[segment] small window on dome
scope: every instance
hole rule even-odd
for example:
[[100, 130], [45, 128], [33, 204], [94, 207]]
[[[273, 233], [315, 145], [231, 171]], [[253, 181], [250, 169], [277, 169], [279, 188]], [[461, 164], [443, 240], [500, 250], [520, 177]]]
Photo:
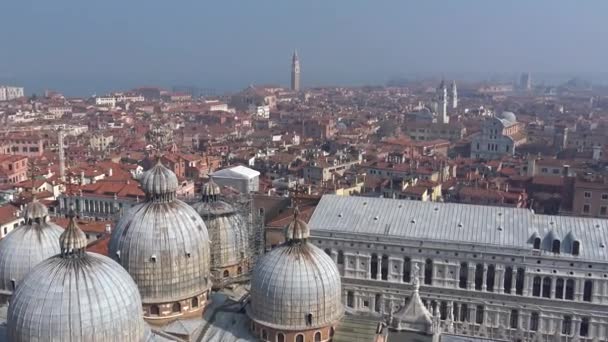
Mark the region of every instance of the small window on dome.
[[190, 252], [186, 252], [185, 255], [188, 259], [189, 258], [191, 257], [191, 253]]
[[150, 307], [150, 314], [156, 316], [160, 315], [159, 314], [159, 307], [156, 305], [154, 305]]
[[307, 314], [305, 318], [306, 318], [306, 324], [307, 326], [311, 326], [312, 324], [312, 314], [308, 313], [310, 314]]
[[156, 255], [152, 255], [150, 259], [150, 262], [155, 263], [156, 261]]
[[12, 279], [10, 280], [11, 286], [12, 291], [15, 291], [16, 289], [16, 283], [15, 279]]
[[225, 278], [229, 277], [229, 272], [228, 270], [224, 270], [223, 275], [224, 279]]
[[535, 250], [539, 250], [540, 249], [541, 239], [538, 237], [537, 236], [534, 240], [533, 247]]

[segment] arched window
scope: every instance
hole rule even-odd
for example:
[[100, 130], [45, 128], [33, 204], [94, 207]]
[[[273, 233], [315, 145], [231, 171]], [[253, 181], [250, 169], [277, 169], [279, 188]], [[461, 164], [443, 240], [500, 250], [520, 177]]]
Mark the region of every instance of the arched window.
[[194, 308], [198, 307], [199, 304], [198, 297], [194, 297], [193, 299], [192, 297], [191, 306]]
[[482, 290], [483, 280], [483, 271], [484, 267], [483, 264], [478, 264], [476, 265], [475, 274], [475, 290], [481, 291]]
[[321, 332], [317, 331], [315, 334], [314, 339], [315, 342], [321, 342]]
[[327, 247], [324, 251], [327, 255], [331, 257], [331, 250], [328, 248]]
[[242, 274], [242, 268], [240, 265], [237, 269], [237, 274], [240, 275]]
[[156, 305], [152, 305], [150, 308], [150, 314], [152, 315], [154, 315], [158, 316], [159, 314], [159, 307]]
[[224, 270], [223, 275], [224, 279], [225, 278], [229, 277], [229, 272], [228, 270]]
[[511, 266], [505, 268], [503, 289], [505, 294], [510, 294], [511, 292], [512, 283], [513, 279], [513, 270]]
[[515, 329], [517, 329], [519, 326], [519, 319], [518, 310], [511, 310], [510, 321], [510, 328]]
[[558, 254], [560, 253], [561, 245], [560, 240], [556, 239], [552, 241], [552, 252]]
[[565, 294], [565, 299], [568, 300], [573, 300], [574, 298], [574, 292], [575, 284], [573, 279], [569, 279], [566, 281]]
[[535, 312], [533, 312], [530, 317], [530, 330], [533, 331], [537, 331], [539, 326], [539, 313]]
[[484, 320], [484, 306], [482, 305], [478, 305], [476, 309], [476, 323], [479, 324], [483, 324]]
[[381, 279], [384, 280], [388, 280], [388, 274], [389, 264], [388, 257], [387, 255], [383, 255], [381, 261]]
[[541, 293], [541, 277], [537, 276], [533, 278], [533, 285], [532, 296], [539, 297], [540, 297]]
[[181, 312], [181, 307], [180, 303], [177, 303], [177, 302], [172, 305], [172, 312], [177, 313], [177, 312]]
[[550, 277], [546, 277], [543, 279], [542, 288], [542, 297], [546, 298], [550, 298], [551, 296], [551, 285], [552, 281]]
[[574, 241], [572, 245], [572, 255], [577, 256], [579, 255], [580, 251], [580, 242], [578, 241]]
[[354, 295], [353, 291], [348, 291], [347, 294], [347, 306], [353, 308], [354, 306]]
[[571, 335], [572, 331], [572, 317], [570, 316], [565, 316], [563, 317], [562, 330], [562, 334], [567, 335]]
[[564, 281], [562, 278], [558, 278], [556, 281], [556, 287], [555, 298], [558, 299], [563, 299], [564, 297]]
[[299, 333], [296, 337], [296, 340], [294, 341], [299, 342], [304, 342], [304, 335], [300, 334]]
[[284, 334], [279, 332], [277, 335], [277, 342], [285, 342], [285, 336]]
[[433, 262], [431, 259], [427, 259], [425, 264], [425, 268], [424, 275], [425, 276], [424, 283], [427, 285], [432, 285], [433, 277]]
[[411, 280], [411, 259], [407, 257], [404, 258], [403, 271], [403, 281], [406, 282], [410, 282]]
[[540, 248], [541, 243], [541, 239], [538, 237], [537, 236], [534, 240], [533, 245], [533, 247], [535, 250], [539, 250]]
[[459, 279], [459, 288], [465, 289], [467, 288], [468, 278], [468, 263], [464, 262], [460, 264]]
[[338, 265], [343, 265], [344, 263], [344, 255], [343, 251], [339, 250], [341, 251], [338, 251], [337, 262]]
[[375, 296], [374, 311], [376, 312], [380, 312], [381, 310], [382, 302], [382, 298], [380, 294], [376, 294]]
[[306, 314], [305, 318], [306, 324], [307, 326], [311, 326], [312, 324], [313, 315], [310, 313], [308, 314]]
[[495, 266], [493, 265], [489, 265], [488, 267], [486, 281], [486, 285], [487, 291], [492, 292], [494, 291], [495, 275]]
[[583, 301], [591, 302], [592, 301], [593, 281], [591, 280], [587, 280], [584, 282]]
[[516, 293], [517, 295], [521, 295], [523, 294], [523, 290], [525, 277], [525, 269], [523, 268], [519, 268], [517, 269], [516, 280]]
[[440, 314], [440, 319], [442, 320], [446, 320], [447, 318], [447, 302], [443, 301], [440, 304], [439, 310]]
[[464, 302], [461, 306], [460, 311], [460, 321], [462, 322], [469, 321], [468, 309], [468, 305], [465, 303]]
[[378, 258], [377, 254], [372, 254], [371, 261], [370, 269], [371, 273], [371, 278], [373, 279], [377, 279], [378, 267]]
[[587, 337], [588, 336], [589, 328], [589, 318], [585, 318], [587, 317], [581, 319], [579, 335], [583, 337]]
[[15, 279], [11, 279], [10, 282], [12, 291], [15, 291], [16, 289], [16, 283]]
[[264, 329], [261, 330], [262, 339], [266, 341], [268, 338], [268, 334], [266, 330]]

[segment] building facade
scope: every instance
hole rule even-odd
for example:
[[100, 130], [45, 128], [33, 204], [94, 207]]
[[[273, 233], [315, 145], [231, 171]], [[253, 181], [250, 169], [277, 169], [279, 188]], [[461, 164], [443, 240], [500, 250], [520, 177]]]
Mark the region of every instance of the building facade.
[[353, 310], [388, 317], [402, 308], [413, 293], [412, 269], [420, 266], [420, 294], [427, 306], [435, 308], [444, 322], [451, 312], [455, 330], [474, 336], [503, 336], [510, 341], [551, 340], [556, 341], [605, 341], [608, 337], [608, 258], [604, 250], [608, 235], [608, 221], [590, 218], [537, 215], [526, 209], [522, 209], [356, 197], [342, 197], [325, 195], [321, 200], [310, 221], [311, 241], [332, 257], [342, 275], [343, 303]]
[[24, 97], [24, 88], [22, 87], [6, 86], [0, 86], [0, 101], [8, 101], [22, 97]]
[[481, 128], [481, 132], [473, 137], [471, 144], [471, 158], [480, 159], [499, 159], [505, 156], [514, 155], [516, 147], [526, 142], [525, 136], [521, 124], [517, 122], [516, 117], [512, 112], [503, 112], [500, 116], [490, 118], [484, 121]]

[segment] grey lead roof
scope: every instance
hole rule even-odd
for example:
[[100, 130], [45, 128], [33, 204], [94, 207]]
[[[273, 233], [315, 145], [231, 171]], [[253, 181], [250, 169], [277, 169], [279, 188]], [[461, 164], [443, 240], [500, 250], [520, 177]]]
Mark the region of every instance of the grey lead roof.
[[606, 250], [608, 242], [608, 220], [603, 219], [563, 216], [538, 215], [527, 209], [460, 204], [362, 197], [348, 197], [324, 194], [310, 220], [309, 225], [314, 237], [314, 231], [353, 233], [409, 239], [484, 245], [492, 247], [520, 249], [532, 251], [534, 236], [541, 238], [541, 254], [554, 256], [551, 250], [553, 236], [562, 237], [560, 253], [571, 257], [573, 239], [580, 241], [580, 254], [577, 258], [602, 262], [608, 261]]

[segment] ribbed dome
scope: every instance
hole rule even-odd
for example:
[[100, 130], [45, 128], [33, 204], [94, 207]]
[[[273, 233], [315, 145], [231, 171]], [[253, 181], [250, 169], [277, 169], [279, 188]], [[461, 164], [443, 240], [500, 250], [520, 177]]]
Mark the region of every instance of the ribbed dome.
[[204, 221], [208, 230], [211, 241], [211, 265], [212, 269], [220, 268], [238, 264], [245, 258], [248, 257], [249, 246], [248, 235], [248, 228], [246, 222], [233, 206], [221, 200], [212, 200], [208, 199], [194, 204], [193, 207], [199, 214]]
[[31, 269], [42, 261], [60, 253], [59, 238], [64, 229], [53, 223], [48, 222], [44, 215], [39, 217], [40, 213], [46, 213], [47, 211], [43, 204], [36, 202], [31, 202], [26, 208], [26, 213], [30, 213], [30, 219], [26, 221], [26, 225], [18, 227], [9, 233], [5, 238], [0, 240], [0, 292], [10, 294], [14, 289]]
[[[8, 339], [15, 342], [36, 341], [148, 341], [152, 339], [151, 333], [143, 318], [141, 303], [137, 288], [128, 273], [111, 259], [95, 253], [87, 253], [80, 249], [69, 250], [68, 244], [61, 247], [66, 252], [46, 260], [35, 267], [22, 281], [12, 297], [7, 316]], [[80, 230], [72, 220], [70, 229]], [[64, 242], [71, 240], [66, 238]]]
[[29, 203], [25, 209], [24, 214], [24, 218], [26, 221], [39, 219], [40, 220], [45, 220], [48, 216], [48, 210], [46, 206], [35, 199], [30, 203]]
[[[174, 198], [162, 202], [149, 197], [146, 202], [135, 206], [119, 220], [112, 234], [109, 246], [109, 255], [123, 266], [135, 281], [139, 289], [144, 304], [167, 303], [186, 299], [203, 293], [211, 288], [210, 273], [210, 252], [208, 232], [205, 224], [196, 211], [187, 204]], [[177, 184], [175, 175], [161, 165], [156, 165], [144, 178], [154, 177], [156, 184], [169, 183]], [[158, 188], [170, 189], [170, 186], [162, 186]]]
[[221, 190], [218, 184], [216, 183], [211, 179], [201, 187], [201, 194], [203, 198], [203, 200], [208, 197], [220, 195], [221, 191]]
[[303, 240], [309, 238], [310, 232], [308, 226], [304, 221], [298, 218], [299, 213], [299, 209], [296, 207], [294, 211], [294, 220], [287, 225], [284, 230], [286, 241], [293, 240]]
[[[300, 243], [286, 243], [274, 249], [260, 259], [254, 268], [251, 281], [251, 301], [248, 313], [251, 319], [262, 325], [283, 330], [302, 330], [328, 326], [337, 322], [342, 316], [344, 311], [341, 301], [341, 284], [339, 272], [332, 259], [316, 246], [304, 241]], [[307, 315], [312, 315], [311, 323], [307, 324]]]
[[176, 175], [162, 164], [159, 160], [155, 166], [142, 174], [140, 181], [143, 189], [148, 199], [159, 200], [173, 200], [175, 197], [175, 193], [178, 188], [178, 181]]

